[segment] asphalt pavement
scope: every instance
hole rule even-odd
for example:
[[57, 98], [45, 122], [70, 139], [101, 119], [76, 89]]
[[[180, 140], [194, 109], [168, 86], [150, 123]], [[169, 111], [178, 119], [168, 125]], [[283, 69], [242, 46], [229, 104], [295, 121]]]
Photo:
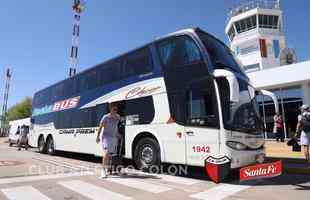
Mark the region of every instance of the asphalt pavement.
[[[0, 140], [0, 200], [57, 200], [106, 199], [110, 200], [117, 199], [146, 199], [150, 200], [157, 199], [163, 200], [170, 199], [257, 199], [294, 199], [303, 200], [310, 199], [310, 177], [303, 174], [292, 173], [284, 173], [283, 175], [273, 178], [240, 182], [232, 179], [224, 183], [216, 184], [206, 178], [201, 168], [189, 168], [189, 175], [176, 176], [165, 174], [153, 174], [145, 173], [132, 169], [128, 169], [120, 176], [115, 175], [103, 180], [98, 178], [100, 167], [100, 159], [89, 155], [77, 154], [58, 152], [55, 156], [51, 156], [44, 154], [40, 154], [34, 149], [18, 151], [16, 147], [9, 147], [2, 137]], [[127, 167], [131, 164], [128, 160]]]

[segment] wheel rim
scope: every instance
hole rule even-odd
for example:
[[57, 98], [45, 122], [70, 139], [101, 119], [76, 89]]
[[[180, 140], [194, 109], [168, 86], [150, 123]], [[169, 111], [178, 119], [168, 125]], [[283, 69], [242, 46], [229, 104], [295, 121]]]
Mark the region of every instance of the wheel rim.
[[39, 146], [39, 150], [42, 151], [43, 149], [44, 142], [43, 139], [40, 139]]
[[141, 155], [141, 160], [148, 164], [152, 162], [153, 158], [153, 149], [149, 146], [145, 146], [142, 148]]
[[49, 144], [48, 150], [51, 154], [54, 150], [53, 140], [51, 140], [50, 139]]

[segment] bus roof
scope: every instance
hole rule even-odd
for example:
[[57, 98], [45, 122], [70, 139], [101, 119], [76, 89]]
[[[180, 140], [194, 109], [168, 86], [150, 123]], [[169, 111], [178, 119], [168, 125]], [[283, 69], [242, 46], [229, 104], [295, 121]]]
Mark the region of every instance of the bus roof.
[[55, 86], [67, 80], [73, 79], [78, 76], [82, 74], [92, 70], [99, 66], [117, 59], [126, 55], [136, 50], [147, 46], [155, 42], [171, 37], [183, 34], [193, 33], [197, 30], [203, 31], [198, 27], [194, 27], [196, 28], [190, 28], [184, 29], [159, 37], [156, 38], [152, 41], [148, 43], [133, 49], [129, 51], [112, 58], [109, 59], [103, 62], [97, 64], [92, 67], [86, 69], [76, 74], [75, 76], [64, 79], [57, 82], [36, 92], [35, 92], [34, 96], [35, 95], [46, 90]]

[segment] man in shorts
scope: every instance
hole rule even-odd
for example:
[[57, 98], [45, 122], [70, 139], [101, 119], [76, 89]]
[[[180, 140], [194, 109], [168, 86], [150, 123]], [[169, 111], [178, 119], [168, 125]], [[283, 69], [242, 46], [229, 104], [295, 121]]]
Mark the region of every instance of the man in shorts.
[[[96, 142], [98, 143], [100, 142], [102, 146], [103, 152], [102, 162], [103, 168], [101, 172], [101, 178], [106, 178], [108, 173], [110, 158], [111, 160], [111, 154], [116, 153], [117, 149], [118, 142], [118, 138], [120, 137], [118, 130], [118, 124], [120, 120], [120, 116], [117, 114], [118, 110], [118, 108], [117, 104], [110, 104], [110, 113], [107, 114], [102, 117], [97, 135]], [[101, 133], [101, 138], [100, 136]]]
[[303, 121], [310, 118], [310, 110], [308, 105], [303, 105], [302, 107], [302, 111], [301, 116], [298, 116], [299, 126], [298, 126], [301, 131], [300, 138], [300, 142], [302, 147], [303, 145], [303, 149], [304, 151], [305, 157], [308, 163], [310, 164], [310, 131], [304, 127], [305, 125]]

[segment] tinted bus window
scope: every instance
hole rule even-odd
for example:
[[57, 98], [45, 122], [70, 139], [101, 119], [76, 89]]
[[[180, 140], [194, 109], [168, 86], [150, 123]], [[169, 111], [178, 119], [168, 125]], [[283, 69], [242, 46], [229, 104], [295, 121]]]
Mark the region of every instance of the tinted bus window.
[[148, 97], [139, 98], [126, 101], [126, 105], [125, 114], [127, 119], [125, 120], [130, 121], [128, 124], [148, 124], [152, 122], [155, 114], [155, 110], [152, 96], [146, 96]]
[[181, 36], [176, 38], [164, 41], [160, 43], [159, 42], [158, 48], [161, 61], [164, 65], [169, 66], [182, 66], [192, 64], [196, 62], [198, 62], [202, 60], [199, 48], [191, 38], [187, 36]]
[[98, 73], [99, 85], [102, 85], [110, 83], [116, 81], [120, 79], [120, 61], [114, 61], [101, 65], [98, 71]]
[[86, 86], [87, 84], [86, 88], [90, 90], [91, 89], [93, 89], [97, 87], [98, 86], [97, 75], [97, 70], [92, 70], [88, 72], [87, 71], [86, 78]]
[[197, 31], [199, 37], [202, 41], [208, 53], [212, 63], [215, 68], [227, 68], [239, 73], [244, 74], [241, 70], [240, 67], [234, 58], [229, 48], [224, 44], [212, 36], [206, 33], [199, 31]]
[[136, 75], [139, 75], [148, 73], [152, 71], [152, 62], [150, 53], [148, 48], [145, 48], [138, 50], [128, 55], [127, 56], [124, 63], [123, 74], [124, 78]]
[[210, 80], [204, 80], [194, 83], [188, 88], [186, 97], [187, 107], [187, 124], [193, 126], [201, 126], [216, 127], [218, 126], [217, 107], [216, 99], [215, 95], [215, 91], [213, 87], [212, 79]]

